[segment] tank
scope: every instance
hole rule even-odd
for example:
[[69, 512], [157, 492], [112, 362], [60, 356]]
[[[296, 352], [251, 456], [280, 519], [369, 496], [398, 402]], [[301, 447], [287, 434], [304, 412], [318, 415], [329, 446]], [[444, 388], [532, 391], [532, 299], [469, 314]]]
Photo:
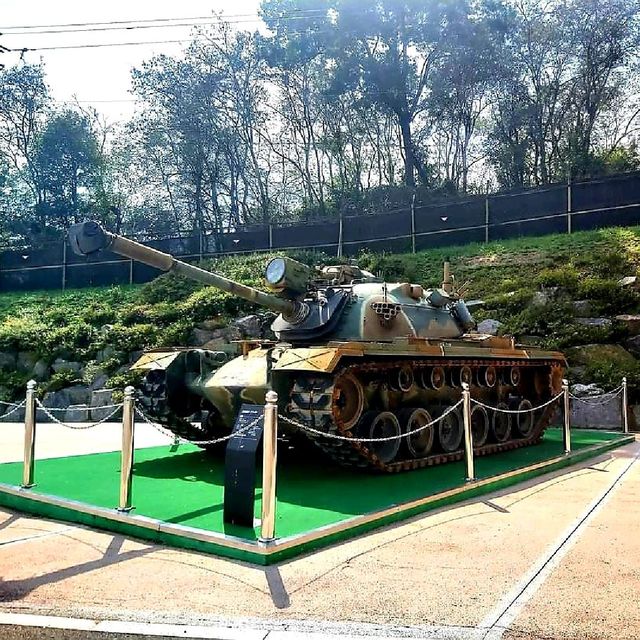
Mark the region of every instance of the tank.
[[[463, 458], [463, 421], [461, 409], [452, 410], [437, 424], [413, 434], [408, 433], [444, 414], [460, 399], [462, 384], [469, 383], [472, 397], [491, 407], [523, 411], [503, 414], [474, 403], [471, 418], [476, 456], [537, 444], [555, 411], [553, 404], [534, 412], [527, 411], [546, 402], [560, 391], [566, 363], [563, 354], [517, 344], [513, 337], [479, 334], [468, 307], [456, 290], [449, 263], [445, 262], [442, 284], [433, 288], [405, 282], [386, 282], [351, 264], [310, 268], [284, 256], [271, 259], [265, 268], [265, 286], [270, 293], [251, 288], [108, 231], [92, 221], [73, 226], [68, 234], [73, 251], [85, 256], [105, 249], [164, 271], [172, 271], [231, 293], [277, 313], [272, 325], [276, 341], [241, 341], [237, 357], [200, 348], [176, 348], [147, 351], [132, 367], [144, 373], [140, 399], [149, 415], [175, 433], [194, 441], [212, 440], [231, 431], [241, 403], [263, 404], [268, 389], [278, 392], [281, 431], [293, 437], [301, 433], [330, 458], [344, 466], [383, 472], [404, 471]], [[383, 442], [357, 442], [360, 438], [399, 437]], [[200, 425], [187, 419], [199, 410], [204, 413]], [[343, 435], [351, 440], [339, 440], [326, 435]]]

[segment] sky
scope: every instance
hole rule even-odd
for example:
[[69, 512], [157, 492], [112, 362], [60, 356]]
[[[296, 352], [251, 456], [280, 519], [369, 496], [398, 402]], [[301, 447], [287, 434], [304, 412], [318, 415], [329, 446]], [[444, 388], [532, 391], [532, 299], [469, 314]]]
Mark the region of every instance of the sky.
[[[88, 0], [0, 0], [0, 44], [11, 49], [57, 47], [108, 43], [149, 42], [169, 40], [188, 40], [193, 26], [170, 26], [121, 30], [113, 30], [117, 25], [96, 25], [91, 28], [104, 30], [72, 33], [68, 29], [86, 29], [90, 27], [70, 27], [63, 29], [52, 25], [159, 19], [171, 19], [176, 22], [188, 22], [191, 18], [211, 16], [216, 11], [239, 28], [254, 30], [261, 24], [257, 16], [260, 0], [183, 0], [169, 2], [160, 0], [110, 0], [103, 2]], [[134, 106], [130, 91], [130, 70], [152, 56], [161, 53], [177, 55], [188, 42], [180, 43], [92, 48], [27, 51], [23, 58], [30, 63], [44, 62], [47, 80], [54, 98], [59, 101], [73, 101], [74, 97], [84, 104], [92, 104], [112, 122], [127, 118], [133, 112]], [[20, 61], [20, 53], [12, 52], [0, 53], [0, 62], [9, 67]], [[66, 33], [43, 33], [52, 30]]]

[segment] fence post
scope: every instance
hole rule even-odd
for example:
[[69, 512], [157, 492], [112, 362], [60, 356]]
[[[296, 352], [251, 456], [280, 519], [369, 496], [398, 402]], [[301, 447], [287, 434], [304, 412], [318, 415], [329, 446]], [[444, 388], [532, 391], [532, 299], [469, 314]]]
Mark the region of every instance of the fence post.
[[66, 290], [67, 270], [67, 233], [63, 237], [62, 244], [63, 242], [62, 251], [62, 291]]
[[202, 262], [204, 254], [203, 247], [204, 249], [203, 234], [203, 229], [200, 227], [198, 231], [199, 249], [199, 261]]
[[622, 407], [623, 429], [623, 433], [629, 433], [628, 416], [628, 400], [627, 379], [625, 375], [622, 380]]
[[567, 454], [571, 452], [571, 446], [570, 423], [571, 416], [570, 401], [568, 380], [564, 379], [562, 381], [563, 400], [564, 406], [564, 418], [563, 437], [564, 453]]
[[342, 257], [343, 253], [343, 216], [341, 211], [339, 218], [338, 242], [337, 253], [337, 257]]
[[25, 429], [24, 452], [23, 481], [21, 487], [26, 488], [34, 487], [35, 457], [36, 417], [36, 381], [30, 380], [27, 384], [24, 425]]
[[489, 195], [488, 190], [485, 196], [485, 243], [489, 242], [489, 219], [490, 214], [489, 201]]
[[570, 234], [572, 233], [572, 196], [571, 173], [570, 168], [568, 172], [567, 183], [567, 233]]
[[415, 230], [416, 230], [415, 223], [415, 206], [416, 194], [414, 193], [412, 197], [411, 206], [411, 233], [412, 249], [412, 253], [416, 254], [416, 247]]
[[275, 537], [276, 486], [277, 444], [277, 404], [278, 396], [275, 391], [269, 390], [266, 395], [266, 401], [264, 412], [263, 457], [262, 498], [261, 527], [260, 542], [272, 542]]
[[466, 472], [466, 481], [471, 482], [475, 480], [473, 444], [473, 439], [471, 425], [471, 405], [470, 392], [468, 383], [462, 383], [463, 414], [464, 437]]
[[268, 246], [269, 250], [273, 250], [273, 227], [271, 221], [268, 225]]
[[134, 453], [135, 400], [134, 395], [135, 389], [131, 386], [127, 386], [124, 391], [122, 429], [121, 477], [120, 482], [120, 494], [118, 511], [131, 511], [132, 472]]

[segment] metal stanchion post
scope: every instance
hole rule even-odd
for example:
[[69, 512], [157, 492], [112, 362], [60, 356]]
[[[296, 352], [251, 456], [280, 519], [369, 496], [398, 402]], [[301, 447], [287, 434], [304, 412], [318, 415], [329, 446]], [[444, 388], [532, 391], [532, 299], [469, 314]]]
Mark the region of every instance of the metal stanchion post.
[[34, 486], [35, 456], [36, 416], [36, 381], [30, 380], [27, 384], [24, 426], [25, 424], [24, 456], [23, 477], [22, 488], [28, 488]]
[[266, 404], [264, 410], [263, 459], [262, 500], [261, 527], [260, 542], [269, 542], [275, 539], [276, 482], [277, 446], [277, 403], [278, 397], [276, 391], [268, 391], [266, 395]]
[[120, 486], [119, 511], [130, 511], [132, 508], [131, 504], [132, 472], [134, 453], [135, 400], [134, 395], [135, 391], [132, 386], [125, 387], [123, 405], [122, 435], [121, 474]]
[[628, 400], [627, 379], [625, 375], [622, 380], [622, 408], [623, 430], [624, 433], [629, 433], [628, 416]]
[[462, 384], [464, 434], [466, 473], [466, 481], [471, 482], [475, 480], [473, 441], [471, 426], [471, 402], [469, 386], [466, 382]]
[[564, 453], [567, 454], [571, 452], [571, 446], [570, 423], [571, 416], [570, 401], [568, 380], [563, 379], [562, 384], [564, 407], [564, 424], [563, 435]]

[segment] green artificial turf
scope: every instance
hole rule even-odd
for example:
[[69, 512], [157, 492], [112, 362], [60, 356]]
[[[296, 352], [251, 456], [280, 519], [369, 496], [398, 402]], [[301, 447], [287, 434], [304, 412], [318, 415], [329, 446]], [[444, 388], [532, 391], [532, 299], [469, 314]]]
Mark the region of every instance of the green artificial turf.
[[[464, 466], [462, 461], [400, 474], [384, 475], [347, 471], [318, 458], [298, 460], [290, 455], [282, 457], [278, 466], [276, 534], [280, 538], [299, 534], [349, 518], [446, 491], [464, 485]], [[237, 536], [252, 541], [258, 537], [259, 530], [223, 524], [223, 460], [190, 445], [182, 445], [177, 448], [166, 446], [136, 450], [133, 483], [133, 502], [136, 514], [164, 521]], [[35, 486], [31, 491], [69, 499], [101, 507], [114, 508], [118, 503], [120, 454], [113, 452], [36, 461]], [[539, 445], [476, 459], [476, 477], [483, 479], [534, 464], [563, 454], [561, 429], [549, 429]], [[620, 438], [621, 434], [598, 431], [577, 430], [572, 432], [572, 449], [577, 452], [593, 445], [611, 443]], [[0, 484], [20, 485], [22, 474], [22, 463], [0, 464]], [[260, 516], [260, 488], [256, 492], [255, 516]]]

